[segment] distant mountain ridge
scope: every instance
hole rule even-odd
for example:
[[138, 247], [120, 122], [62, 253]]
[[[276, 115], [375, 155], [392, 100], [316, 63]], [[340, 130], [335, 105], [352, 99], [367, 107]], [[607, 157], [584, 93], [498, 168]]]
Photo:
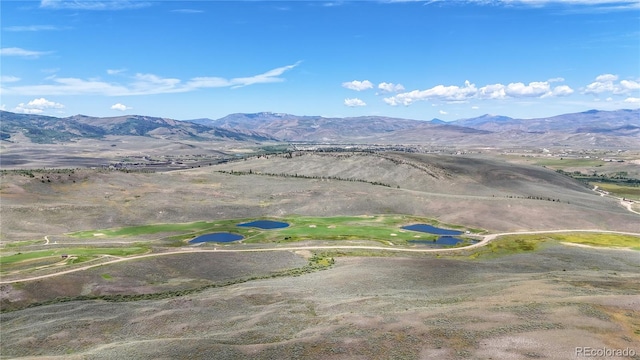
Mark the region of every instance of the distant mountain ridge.
[[[529, 134], [545, 134], [549, 137], [567, 138], [568, 134], [579, 135], [572, 138], [578, 141], [591, 141], [594, 145], [609, 141], [601, 136], [635, 136], [640, 126], [640, 109], [630, 110], [605, 111], [593, 110], [579, 113], [565, 114], [547, 118], [527, 119], [517, 119], [504, 116], [486, 114], [478, 117], [447, 122], [437, 119], [425, 121], [376, 116], [369, 116], [345, 118], [328, 118], [317, 116], [299, 116], [288, 114], [264, 112], [249, 114], [241, 113], [228, 115], [217, 120], [209, 119], [186, 120], [198, 124], [236, 130], [252, 130], [267, 134], [277, 138], [289, 141], [346, 141], [351, 140], [366, 141], [374, 141], [379, 138], [387, 140], [394, 136], [400, 141], [414, 141], [418, 138], [432, 139], [439, 134], [445, 139], [458, 139], [460, 134], [478, 136], [482, 135], [508, 133], [510, 138], [523, 137]], [[589, 140], [591, 132], [601, 137]]]
[[239, 131], [235, 130], [209, 127], [193, 123], [164, 118], [135, 115], [101, 118], [82, 115], [76, 115], [64, 118], [29, 114], [19, 114], [0, 110], [0, 139], [7, 140], [16, 134], [21, 133], [35, 143], [41, 143], [64, 142], [81, 138], [94, 138], [99, 139], [109, 135], [142, 136], [160, 138], [206, 140], [264, 141], [276, 141], [271, 136], [250, 131]]
[[517, 130], [531, 132], [547, 132], [554, 131], [570, 133], [593, 132], [588, 129], [600, 129], [600, 132], [606, 132], [607, 128], [613, 131], [626, 126], [640, 127], [640, 109], [631, 110], [627, 109], [611, 111], [590, 110], [583, 112], [566, 114], [545, 118], [523, 119], [515, 119], [503, 116], [485, 115], [476, 118], [456, 120], [450, 123], [457, 125], [495, 132]]
[[93, 138], [100, 139], [112, 135], [141, 136], [164, 139], [205, 141], [226, 140], [256, 142], [281, 141], [294, 142], [419, 144], [442, 146], [540, 146], [627, 147], [640, 148], [640, 109], [630, 110], [602, 111], [596, 110], [536, 119], [516, 119], [504, 116], [488, 115], [448, 122], [437, 119], [426, 121], [378, 116], [335, 118], [316, 116], [300, 116], [289, 114], [265, 112], [247, 114], [243, 113], [231, 114], [219, 119], [206, 119], [182, 120], [135, 115], [102, 118], [80, 115], [63, 118], [0, 111], [0, 139], [14, 142], [21, 133], [35, 143], [64, 142], [82, 138]]

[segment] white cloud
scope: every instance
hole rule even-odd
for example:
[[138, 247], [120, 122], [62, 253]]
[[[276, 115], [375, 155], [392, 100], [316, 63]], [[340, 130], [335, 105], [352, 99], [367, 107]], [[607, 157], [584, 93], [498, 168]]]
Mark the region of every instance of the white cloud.
[[370, 81], [366, 80], [362, 81], [354, 80], [355, 81], [348, 82], [344, 82], [342, 83], [342, 87], [352, 90], [359, 91], [365, 90], [374, 88], [373, 87], [373, 85]]
[[539, 97], [549, 93], [550, 87], [548, 82], [532, 82], [527, 85], [520, 82], [516, 83], [512, 83], [507, 86], [505, 91], [508, 96], [517, 97]]
[[532, 97], [541, 98], [557, 96], [566, 96], [571, 94], [575, 91], [566, 85], [561, 85], [552, 89], [549, 81], [539, 82], [532, 82], [525, 84], [521, 82], [511, 83], [507, 85], [499, 84], [491, 84], [478, 88], [473, 84], [466, 80], [464, 87], [439, 85], [426, 90], [414, 90], [410, 92], [400, 93], [394, 96], [382, 99], [388, 104], [393, 106], [402, 105], [407, 106], [417, 101], [424, 100], [438, 100], [453, 103], [463, 102], [473, 98], [484, 99], [494, 99], [523, 98]]
[[120, 111], [124, 111], [132, 108], [127, 106], [120, 103], [117, 103], [113, 105], [112, 104], [111, 109]]
[[505, 88], [507, 88], [502, 84], [493, 84], [491, 85], [487, 85], [480, 88], [477, 95], [479, 98], [488, 99], [503, 99], [507, 97]]
[[462, 101], [474, 96], [477, 92], [477, 88], [467, 80], [464, 87], [438, 85], [432, 88], [425, 90], [414, 90], [410, 92], [401, 93], [389, 98], [385, 98], [384, 101], [388, 104], [394, 106], [401, 104], [407, 106], [416, 101], [433, 99], [437, 99], [447, 101]]
[[20, 78], [18, 77], [6, 75], [1, 75], [0, 78], [0, 83], [3, 83], [16, 82], [20, 81]]
[[54, 108], [59, 109], [64, 108], [64, 105], [51, 101], [48, 100], [44, 98], [39, 98], [31, 101], [27, 104], [30, 107], [41, 109]]
[[5, 31], [16, 32], [31, 32], [44, 31], [59, 30], [59, 28], [55, 26], [49, 25], [30, 25], [26, 26], [13, 26], [5, 27], [4, 29]]
[[6, 106], [7, 105], [3, 104], [1, 105], [0, 106], [0, 110], [2, 111], [6, 111]]
[[601, 82], [614, 81], [618, 79], [618, 77], [617, 75], [609, 74], [604, 74], [596, 77], [596, 81], [599, 82]]
[[627, 94], [640, 89], [640, 82], [632, 80], [623, 80], [616, 82], [619, 78], [617, 75], [609, 74], [604, 74], [596, 77], [595, 81], [587, 85], [583, 92], [585, 94], [600, 94], [605, 92], [609, 92], [615, 94]]
[[107, 74], [112, 75], [114, 75], [122, 73], [126, 71], [126, 69], [107, 69]]
[[471, 109], [476, 110], [480, 108], [477, 106], [472, 106]]
[[621, 80], [620, 83], [621, 88], [623, 91], [627, 91], [640, 90], [640, 82], [635, 81], [631, 80]]
[[554, 88], [551, 93], [550, 96], [566, 96], [571, 95], [575, 91], [566, 85], [561, 85]]
[[379, 84], [378, 85], [378, 89], [379, 89], [386, 92], [397, 92], [405, 90], [404, 86], [400, 84], [396, 84], [383, 82]]
[[348, 98], [344, 100], [344, 104], [345, 106], [354, 107], [359, 107], [366, 106], [366, 103], [360, 99], [358, 98]]
[[44, 112], [45, 111], [41, 109], [29, 108], [24, 106], [24, 103], [20, 103], [17, 107], [13, 109], [13, 112], [19, 113], [30, 114], [40, 114]]
[[626, 99], [625, 98], [624, 103], [628, 103], [633, 104], [640, 106], [640, 98], [634, 97], [630, 97]]
[[41, 0], [40, 6], [41, 8], [56, 9], [87, 10], [117, 10], [141, 8], [152, 5], [148, 2], [142, 1], [116, 0], [100, 1], [78, 0]]
[[28, 50], [16, 47], [9, 48], [4, 48], [0, 49], [0, 56], [15, 56], [22, 57], [35, 58], [51, 53], [48, 52]]
[[558, 82], [564, 82], [565, 80], [565, 79], [561, 77], [557, 77], [555, 78], [554, 78], [547, 80], [549, 83]]
[[439, 110], [439, 114], [443, 115], [447, 115], [448, 113], [448, 112], [441, 110]]
[[195, 77], [185, 82], [176, 78], [164, 78], [154, 74], [145, 74], [139, 73], [134, 75], [127, 84], [107, 82], [96, 79], [63, 78], [53, 77], [49, 78], [50, 84], [31, 85], [7, 87], [3, 87], [3, 93], [9, 94], [33, 96], [50, 95], [79, 95], [92, 94], [110, 96], [120, 96], [147, 95], [169, 93], [181, 93], [193, 91], [204, 88], [212, 88], [227, 87], [236, 88], [256, 84], [281, 82], [285, 81], [280, 76], [287, 71], [296, 67], [301, 62], [273, 69], [255, 76], [227, 79], [219, 77]]
[[63, 109], [65, 105], [51, 101], [44, 98], [38, 98], [29, 102], [25, 105], [24, 103], [20, 103], [14, 110], [16, 112], [30, 114], [39, 114], [43, 112], [48, 109]]

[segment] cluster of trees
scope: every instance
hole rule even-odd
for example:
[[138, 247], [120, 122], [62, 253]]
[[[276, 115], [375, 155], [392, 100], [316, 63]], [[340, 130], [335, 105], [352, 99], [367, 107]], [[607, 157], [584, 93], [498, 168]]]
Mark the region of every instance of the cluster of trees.
[[389, 184], [376, 181], [370, 181], [362, 179], [348, 178], [343, 178], [335, 176], [317, 176], [294, 174], [279, 173], [279, 174], [274, 173], [270, 173], [254, 172], [250, 169], [249, 171], [233, 171], [235, 170], [228, 171], [220, 170], [217, 172], [224, 173], [234, 175], [259, 175], [276, 177], [293, 178], [311, 179], [322, 180], [332, 180], [354, 182], [359, 182], [388, 187], [392, 186]]
[[[71, 181], [75, 183], [81, 177], [76, 172], [80, 168], [67, 168], [55, 169], [37, 168], [39, 169], [17, 170], [2, 170], [1, 175], [16, 174], [35, 179], [37, 182], [38, 180], [42, 183], [48, 183], [55, 182], [64, 183], [65, 181]], [[85, 175], [84, 179], [86, 179]]]
[[595, 182], [612, 183], [619, 183], [632, 186], [640, 186], [640, 179], [637, 179], [628, 177], [628, 172], [624, 171], [617, 172], [613, 174], [599, 174], [595, 173], [589, 174], [584, 174], [579, 171], [569, 172], [558, 169], [556, 172], [573, 178], [580, 181], [589, 183], [591, 181]]
[[[507, 195], [504, 197], [511, 199], [521, 199], [540, 200], [554, 202], [561, 202], [561, 200], [548, 197], [538, 196], [531, 196], [533, 195], [525, 196], [521, 196]], [[495, 195], [492, 196], [495, 197]]]

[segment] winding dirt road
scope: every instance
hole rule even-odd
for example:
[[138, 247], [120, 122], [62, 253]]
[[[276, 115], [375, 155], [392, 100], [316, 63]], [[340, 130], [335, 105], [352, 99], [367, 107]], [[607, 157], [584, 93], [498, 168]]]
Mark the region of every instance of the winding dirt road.
[[[526, 231], [514, 232], [509, 232], [484, 235], [480, 242], [464, 247], [455, 248], [433, 249], [397, 248], [378, 246], [350, 246], [346, 245], [330, 246], [310, 246], [288, 247], [259, 248], [251, 249], [201, 249], [193, 247], [184, 249], [160, 253], [153, 253], [123, 258], [117, 257], [113, 260], [100, 263], [75, 268], [54, 273], [27, 278], [4, 281], [0, 281], [0, 284], [7, 284], [31, 281], [58, 276], [85, 270], [101, 266], [127, 261], [137, 260], [146, 258], [179, 254], [219, 252], [256, 252], [279, 251], [318, 250], [341, 250], [355, 249], [362, 250], [381, 250], [386, 251], [423, 253], [442, 252], [453, 252], [481, 247], [486, 245], [498, 237], [508, 235], [524, 235], [554, 233], [577, 232], [607, 233], [616, 234], [638, 236], [640, 237], [640, 233], [599, 230], [575, 229], [567, 229], [563, 230]], [[109, 257], [114, 257], [106, 255], [102, 258]]]

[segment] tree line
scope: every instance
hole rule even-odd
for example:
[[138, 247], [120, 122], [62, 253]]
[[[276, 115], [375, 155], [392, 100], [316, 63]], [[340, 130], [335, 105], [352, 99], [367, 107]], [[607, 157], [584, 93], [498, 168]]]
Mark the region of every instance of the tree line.
[[303, 175], [295, 173], [296, 174], [278, 173], [279, 174], [273, 173], [254, 172], [250, 169], [249, 171], [236, 171], [232, 170], [230, 171], [220, 170], [216, 172], [223, 173], [233, 175], [258, 175], [275, 177], [294, 178], [308, 179], [323, 180], [332, 180], [354, 182], [359, 182], [371, 184], [380, 186], [391, 187], [391, 185], [386, 183], [375, 181], [371, 181], [363, 179], [351, 178], [345, 178], [334, 176], [319, 176]]

